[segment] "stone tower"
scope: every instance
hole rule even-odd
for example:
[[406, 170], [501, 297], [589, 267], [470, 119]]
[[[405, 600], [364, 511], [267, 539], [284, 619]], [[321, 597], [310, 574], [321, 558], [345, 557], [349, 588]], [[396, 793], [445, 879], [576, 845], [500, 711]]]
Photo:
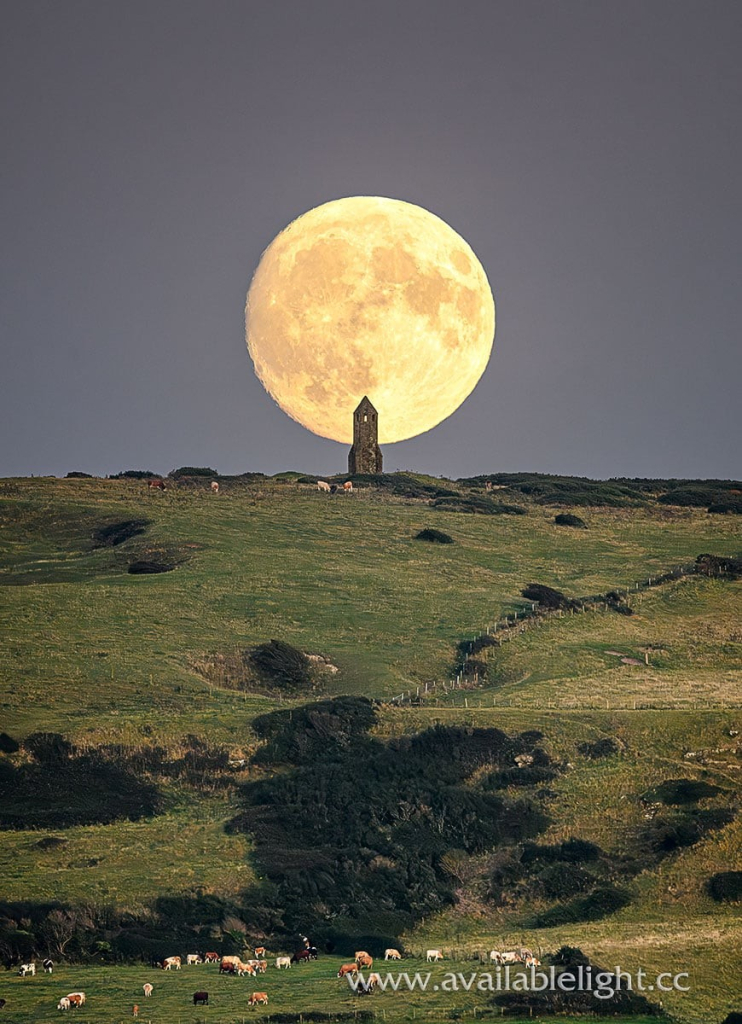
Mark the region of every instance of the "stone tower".
[[382, 454], [378, 442], [378, 413], [365, 395], [354, 412], [353, 423], [353, 444], [350, 450], [348, 460], [348, 470], [350, 475], [359, 474], [376, 474], [382, 472]]

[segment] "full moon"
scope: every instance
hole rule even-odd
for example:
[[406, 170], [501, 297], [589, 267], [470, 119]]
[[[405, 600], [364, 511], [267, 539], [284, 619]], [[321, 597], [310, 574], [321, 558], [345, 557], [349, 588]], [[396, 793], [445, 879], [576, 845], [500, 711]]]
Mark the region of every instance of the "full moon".
[[365, 395], [379, 412], [379, 443], [392, 443], [426, 432], [451, 415], [472, 391], [488, 364], [494, 337], [495, 307], [487, 276], [471, 248], [446, 222], [419, 206], [388, 198], [357, 196], [331, 201], [304, 214], [287, 226], [265, 250], [251, 283], [246, 303], [246, 339], [257, 374], [267, 391], [288, 415], [320, 436], [347, 443], [352, 442], [352, 413]]

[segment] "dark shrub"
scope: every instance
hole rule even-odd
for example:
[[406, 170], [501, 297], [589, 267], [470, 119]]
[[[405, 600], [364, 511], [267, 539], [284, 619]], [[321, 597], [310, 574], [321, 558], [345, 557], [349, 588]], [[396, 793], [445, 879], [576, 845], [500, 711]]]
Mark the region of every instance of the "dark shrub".
[[548, 586], [536, 583], [531, 583], [522, 590], [522, 596], [531, 601], [538, 602], [542, 608], [549, 609], [563, 609], [567, 610], [572, 608], [577, 607], [576, 602], [568, 598], [561, 592]]
[[78, 471], [73, 471], [66, 474], [66, 478], [73, 479], [81, 478], [88, 479], [93, 478], [92, 474], [87, 473]]
[[248, 655], [248, 659], [255, 669], [267, 680], [273, 684], [289, 690], [306, 690], [312, 687], [311, 663], [305, 654], [284, 641], [273, 639], [254, 648]]
[[647, 827], [646, 836], [649, 847], [654, 852], [662, 855], [693, 845], [709, 832], [723, 827], [734, 820], [734, 812], [726, 808], [713, 808], [706, 810], [695, 810], [669, 817], [658, 816]]
[[731, 1011], [727, 1016], [721, 1024], [742, 1024], [742, 1012]]
[[485, 497], [456, 495], [436, 498], [431, 502], [432, 506], [443, 511], [490, 515], [523, 515], [528, 511], [521, 506], [495, 502]]
[[742, 514], [742, 497], [735, 497], [712, 503], [707, 509], [708, 513], [715, 514]]
[[175, 564], [149, 560], [137, 560], [129, 564], [127, 570], [129, 574], [141, 575], [168, 573], [176, 568]]
[[563, 947], [551, 959], [555, 972], [562, 981], [542, 992], [510, 990], [494, 996], [490, 1002], [505, 1016], [517, 1016], [522, 1019], [558, 1016], [579, 1017], [584, 1015], [628, 1018], [637, 1015], [663, 1017], [664, 1013], [659, 1006], [648, 1002], [645, 996], [633, 992], [624, 980], [623, 985], [615, 974], [592, 963], [579, 948]]
[[145, 519], [135, 519], [112, 523], [99, 527], [93, 531], [92, 535], [94, 548], [117, 546], [135, 536], [143, 534], [150, 521]]
[[578, 744], [577, 749], [580, 754], [591, 759], [601, 759], [616, 754], [620, 750], [618, 743], [611, 738], [606, 737], [598, 739], [594, 741], [586, 741]]
[[601, 848], [595, 844], [579, 838], [572, 837], [562, 843], [550, 845], [541, 845], [533, 843], [525, 843], [520, 859], [525, 865], [540, 861], [546, 863], [564, 862], [577, 864], [598, 861], [603, 854]]
[[625, 890], [609, 885], [601, 885], [585, 896], [576, 898], [565, 904], [558, 905], [537, 915], [534, 923], [536, 927], [547, 927], [583, 921], [599, 920], [616, 912], [631, 903], [631, 895]]
[[714, 576], [729, 576], [733, 578], [739, 578], [742, 574], [742, 559], [726, 558], [709, 554], [702, 554], [697, 557], [695, 565], [695, 571], [701, 575]]
[[148, 479], [158, 477], [161, 475], [150, 471], [136, 470], [128, 470], [112, 475], [109, 479]]
[[697, 486], [678, 487], [660, 495], [657, 499], [659, 503], [686, 507], [707, 507], [713, 503], [726, 500], [728, 496], [725, 490], [712, 486], [701, 485]]
[[41, 764], [53, 766], [68, 761], [74, 750], [73, 745], [59, 733], [39, 731], [31, 734], [23, 741], [24, 748]]
[[57, 836], [48, 836], [40, 840], [34, 844], [35, 847], [42, 850], [48, 850], [55, 849], [67, 845], [68, 840]]
[[729, 871], [717, 873], [708, 880], [708, 891], [712, 898], [719, 902], [742, 902], [742, 871]]
[[455, 902], [452, 877], [444, 856], [454, 849], [473, 855], [532, 838], [549, 823], [539, 806], [473, 788], [467, 781], [479, 766], [511, 760], [522, 744], [498, 730], [439, 726], [384, 742], [367, 733], [375, 718], [372, 704], [360, 698], [346, 697], [259, 717], [253, 726], [268, 742], [254, 758], [258, 764], [283, 767], [241, 788], [242, 813], [228, 824], [228, 831], [252, 833], [259, 870], [275, 885], [286, 931], [295, 931], [305, 925], [307, 901], [323, 904], [334, 935], [397, 936], [425, 915]]
[[415, 539], [441, 544], [450, 544], [454, 543], [453, 539], [447, 534], [441, 531], [431, 528], [427, 528], [422, 530], [415, 535]]
[[699, 800], [715, 796], [723, 791], [718, 787], [703, 780], [677, 779], [667, 780], [647, 791], [642, 796], [642, 801], [649, 803], [661, 803], [669, 805], [677, 805], [694, 803]]
[[217, 471], [209, 467], [193, 467], [185, 466], [172, 471], [167, 475], [173, 479], [177, 479], [191, 477], [216, 477], [219, 475]]
[[461, 667], [461, 672], [464, 677], [472, 677], [476, 676], [483, 677], [487, 675], [487, 663], [478, 659], [468, 658]]
[[587, 529], [587, 526], [583, 519], [575, 515], [567, 513], [561, 513], [556, 515], [554, 521], [556, 525], [576, 528]]
[[19, 750], [19, 746], [18, 742], [5, 732], [0, 732], [0, 752], [7, 754], [15, 753]]
[[[37, 764], [23, 764], [15, 769], [5, 763], [0, 764], [0, 827], [10, 829], [44, 828], [62, 829], [84, 824], [106, 824], [122, 818], [134, 820], [157, 813], [161, 805], [161, 798], [156, 786], [143, 782], [126, 769], [105, 760], [96, 753], [77, 756], [56, 752], [46, 747], [36, 751]], [[57, 734], [35, 734], [53, 736]]]
[[576, 864], [561, 862], [546, 867], [537, 877], [538, 884], [545, 896], [549, 899], [567, 899], [589, 888], [595, 881], [595, 877]]
[[376, 713], [371, 702], [365, 697], [341, 696], [290, 710], [272, 712], [256, 717], [252, 724], [257, 735], [268, 743], [255, 754], [256, 763], [291, 763], [298, 766], [341, 756], [355, 746], [361, 746], [363, 738], [376, 722]]

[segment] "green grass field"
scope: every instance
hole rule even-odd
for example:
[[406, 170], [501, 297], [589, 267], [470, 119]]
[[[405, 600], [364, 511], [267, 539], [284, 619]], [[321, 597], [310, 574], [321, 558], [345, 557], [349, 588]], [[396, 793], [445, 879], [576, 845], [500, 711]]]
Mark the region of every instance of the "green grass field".
[[[555, 779], [548, 842], [578, 835], [618, 854], [628, 850], [643, 821], [639, 794], [666, 778], [708, 779], [730, 794], [739, 793], [742, 765], [735, 730], [742, 731], [742, 589], [739, 582], [688, 577], [638, 595], [632, 617], [597, 611], [547, 621], [482, 654], [487, 675], [474, 690], [448, 690], [459, 643], [526, 604], [519, 591], [530, 582], [545, 583], [575, 597], [625, 587], [707, 552], [729, 555], [742, 550], [738, 517], [650, 504], [634, 509], [577, 509], [590, 529], [573, 531], [553, 525], [554, 509], [527, 503], [525, 516], [472, 516], [451, 513], [369, 489], [332, 499], [294, 481], [223, 485], [220, 495], [187, 488], [152, 493], [133, 481], [32, 479], [0, 482], [0, 728], [19, 740], [39, 729], [62, 732], [81, 746], [114, 743], [129, 748], [158, 744], [175, 751], [188, 733], [227, 747], [234, 758], [248, 758], [257, 743], [250, 724], [256, 715], [292, 703], [274, 692], [244, 692], [202, 667], [274, 637], [327, 657], [340, 671], [324, 677], [324, 691], [386, 698], [435, 683], [419, 705], [381, 705], [377, 730], [382, 737], [414, 732], [435, 722], [488, 725], [514, 732], [538, 728], [551, 755], [572, 765]], [[524, 905], [492, 908], [472, 884], [456, 906], [403, 938], [411, 951], [434, 945], [466, 956], [512, 941], [550, 950], [576, 944], [602, 965], [691, 971], [692, 992], [668, 994], [664, 1006], [685, 1024], [717, 1024], [730, 1009], [742, 1009], [742, 913], [739, 905], [713, 903], [704, 884], [713, 872], [742, 868], [742, 825], [739, 819], [631, 879], [632, 904], [603, 921], [528, 931]], [[254, 879], [249, 842], [222, 829], [237, 807], [233, 789], [198, 793], [174, 780], [166, 788], [164, 813], [150, 819], [53, 831], [5, 831], [0, 846], [3, 899], [82, 902], [141, 910], [159, 895], [202, 891], [227, 896]], [[214, 1006], [195, 1011], [187, 1003], [200, 967], [177, 976], [155, 972], [156, 997], [143, 1006], [141, 983], [151, 972], [138, 967], [61, 966], [53, 978], [0, 977], [13, 1023], [56, 1018], [58, 997], [80, 986], [96, 996], [75, 1018], [84, 1024], [129, 1020], [136, 1000], [141, 1019], [171, 1024], [207, 1020], [225, 1024], [262, 1015], [246, 1006], [249, 979], [213, 978]], [[372, 1008], [401, 1019], [443, 1021], [454, 1008], [473, 1015], [476, 1001], [424, 994], [351, 1000], [325, 959], [302, 971], [270, 974], [271, 1012]], [[147, 531], [115, 548], [92, 548], [92, 531], [108, 522], [148, 518]], [[164, 551], [180, 563], [173, 572], [145, 577], [127, 574], [127, 561]], [[596, 762], [577, 755], [577, 743], [608, 735], [621, 739], [621, 754]], [[443, 547], [416, 541], [413, 535], [428, 525], [446, 531], [457, 543]], [[64, 833], [65, 845], [42, 851], [39, 839]], [[642, 662], [627, 666], [611, 650]]]
[[[219, 975], [216, 965], [186, 966], [179, 972], [164, 972], [143, 967], [66, 967], [55, 969], [54, 975], [24, 978], [10, 977], [1, 979], [8, 1003], [5, 1011], [15, 1024], [33, 1024], [60, 1019], [56, 1003], [70, 991], [85, 991], [86, 1005], [72, 1014], [77, 1024], [96, 1024], [104, 1020], [113, 1024], [123, 1024], [133, 1019], [133, 1005], [139, 1005], [138, 1021], [154, 1024], [239, 1024], [264, 1019], [270, 1013], [303, 1012], [310, 1021], [312, 1011], [331, 1013], [375, 1012], [379, 1021], [419, 1021], [434, 1024], [450, 1019], [453, 1011], [466, 1020], [501, 1018], [485, 1016], [487, 996], [473, 992], [446, 993], [433, 991], [435, 985], [446, 984], [447, 975], [460, 973], [469, 984], [472, 972], [491, 970], [471, 961], [451, 961], [428, 967], [422, 959], [405, 960], [403, 970], [431, 975], [426, 992], [376, 993], [371, 997], [354, 996], [346, 981], [336, 977], [343, 958], [323, 957], [316, 962], [279, 971], [270, 965], [266, 974], [256, 978]], [[268, 1008], [248, 1006], [248, 999], [253, 991], [265, 991], [269, 998]], [[617, 1024], [648, 1024], [653, 1018], [635, 1017], [610, 1017]], [[194, 1007], [192, 997], [195, 991], [209, 992], [209, 1005]], [[142, 985], [149, 980], [154, 992], [148, 999], [143, 998]], [[524, 1020], [508, 1016], [516, 1024], [524, 1024]], [[599, 1018], [581, 1017], [586, 1024]]]

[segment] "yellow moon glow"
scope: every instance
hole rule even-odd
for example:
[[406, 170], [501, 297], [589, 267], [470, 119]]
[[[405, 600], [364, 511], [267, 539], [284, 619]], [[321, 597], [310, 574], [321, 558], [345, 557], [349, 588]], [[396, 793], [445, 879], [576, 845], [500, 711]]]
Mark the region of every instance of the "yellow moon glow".
[[494, 302], [485, 272], [469, 245], [441, 219], [414, 204], [381, 197], [350, 197], [329, 202], [302, 215], [281, 232], [263, 253], [246, 298], [247, 346], [262, 384], [286, 413], [316, 434], [344, 443], [352, 442], [352, 413], [365, 394], [379, 412], [379, 442], [400, 441], [431, 429], [454, 412], [472, 391], [488, 363], [493, 343], [495, 322]]

